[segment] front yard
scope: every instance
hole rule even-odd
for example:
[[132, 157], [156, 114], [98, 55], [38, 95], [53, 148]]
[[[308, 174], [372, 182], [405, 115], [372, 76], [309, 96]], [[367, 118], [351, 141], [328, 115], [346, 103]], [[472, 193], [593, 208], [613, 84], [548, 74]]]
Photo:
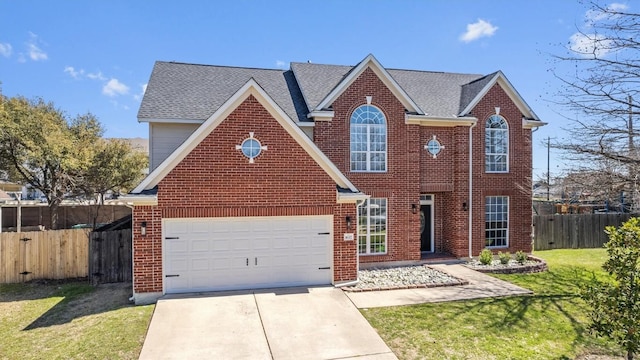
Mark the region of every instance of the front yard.
[[[606, 258], [604, 249], [556, 250], [535, 252], [535, 255], [545, 259], [549, 266], [549, 272], [530, 274], [496, 275], [498, 277], [534, 291], [534, 295], [529, 296], [429, 304], [410, 306], [368, 309], [361, 311], [400, 359], [556, 359], [595, 358], [593, 354], [606, 355], [619, 355], [618, 347], [589, 334], [586, 328], [588, 321], [585, 315], [584, 303], [579, 297], [579, 287], [594, 274], [604, 275], [600, 267]], [[612, 359], [616, 357], [603, 356], [598, 359]]]
[[127, 301], [130, 294], [130, 285], [120, 284], [107, 284], [96, 287], [89, 286], [86, 282], [71, 282], [62, 284], [48, 283], [14, 284], [0, 285], [0, 359], [137, 359], [140, 351], [153, 310], [153, 305], [134, 307]]
[[[534, 295], [529, 296], [370, 309], [361, 311], [400, 359], [614, 359], [608, 355], [619, 355], [619, 347], [588, 334], [586, 327], [588, 321], [585, 315], [584, 303], [578, 296], [580, 286], [594, 274], [603, 275], [600, 267], [607, 255], [603, 249], [539, 251], [534, 254], [548, 261], [549, 271], [544, 273], [503, 275], [496, 276], [534, 291]], [[82, 281], [62, 284], [22, 284], [0, 285], [0, 359], [137, 359], [140, 351], [153, 310], [153, 306], [134, 306], [129, 303], [130, 287], [124, 284], [108, 284], [94, 288]], [[593, 357], [597, 353], [604, 357]]]

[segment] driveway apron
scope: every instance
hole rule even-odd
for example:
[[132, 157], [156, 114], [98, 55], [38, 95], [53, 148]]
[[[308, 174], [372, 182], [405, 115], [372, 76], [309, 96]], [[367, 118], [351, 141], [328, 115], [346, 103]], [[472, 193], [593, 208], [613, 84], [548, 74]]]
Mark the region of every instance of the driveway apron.
[[386, 360], [397, 359], [388, 347], [342, 291], [332, 287], [321, 287], [309, 288], [291, 288], [203, 294], [175, 295], [167, 296], [158, 301], [141, 354], [139, 359], [271, 359], [275, 360], [296, 359], [331, 359]]

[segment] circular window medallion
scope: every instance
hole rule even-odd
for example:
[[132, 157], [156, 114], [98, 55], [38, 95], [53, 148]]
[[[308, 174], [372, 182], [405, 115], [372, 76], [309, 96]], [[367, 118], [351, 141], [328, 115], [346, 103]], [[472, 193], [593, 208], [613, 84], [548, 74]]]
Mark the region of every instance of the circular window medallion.
[[242, 154], [249, 159], [249, 163], [254, 163], [254, 159], [260, 155], [263, 150], [267, 150], [267, 146], [263, 146], [260, 141], [254, 138], [254, 133], [250, 131], [249, 137], [242, 141], [241, 145], [236, 145], [236, 150], [241, 150]]
[[435, 134], [432, 139], [428, 141], [428, 142], [424, 147], [435, 159], [437, 156], [441, 151], [444, 147], [436, 138]]
[[252, 159], [258, 156], [261, 152], [261, 145], [259, 141], [255, 139], [251, 138], [247, 138], [242, 142], [241, 146], [242, 152], [247, 158]]

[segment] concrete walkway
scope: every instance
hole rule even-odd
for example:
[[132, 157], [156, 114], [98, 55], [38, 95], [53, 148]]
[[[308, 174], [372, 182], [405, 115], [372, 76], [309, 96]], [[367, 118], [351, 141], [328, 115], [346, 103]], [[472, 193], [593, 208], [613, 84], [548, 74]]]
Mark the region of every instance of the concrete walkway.
[[327, 359], [398, 360], [394, 354], [349, 300], [342, 290], [330, 287], [294, 288], [166, 296], [157, 303], [139, 359], [264, 359], [268, 360]]
[[465, 300], [481, 298], [511, 296], [532, 294], [531, 291], [502, 280], [486, 275], [457, 264], [429, 265], [432, 267], [456, 277], [468, 281], [468, 285], [433, 288], [423, 288], [365, 292], [348, 292], [347, 295], [358, 308], [365, 308], [395, 306], [448, 301]]

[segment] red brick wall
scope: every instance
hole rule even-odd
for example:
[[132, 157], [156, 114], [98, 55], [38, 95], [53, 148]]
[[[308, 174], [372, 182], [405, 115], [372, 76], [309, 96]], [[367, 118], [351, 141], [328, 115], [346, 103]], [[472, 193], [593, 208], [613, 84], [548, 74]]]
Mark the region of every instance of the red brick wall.
[[[415, 260], [420, 258], [419, 214], [413, 214], [411, 204], [419, 205], [420, 181], [420, 136], [421, 128], [416, 125], [405, 125], [404, 107], [372, 70], [366, 69], [332, 104], [335, 115], [331, 122], [317, 122], [314, 131], [314, 141], [330, 159], [354, 184], [358, 189], [374, 197], [387, 198], [387, 254], [360, 256], [360, 262], [369, 262], [403, 260]], [[387, 172], [383, 173], [350, 172], [350, 116], [357, 107], [366, 104], [366, 96], [372, 96], [372, 105], [376, 106], [385, 114], [387, 122]]]
[[[162, 216], [159, 208], [155, 206], [135, 206], [133, 212], [133, 274], [134, 292], [138, 293], [151, 292], [162, 292]], [[141, 235], [141, 228], [142, 222], [146, 222], [146, 235]]]
[[[158, 207], [136, 207], [134, 214], [134, 241], [136, 250], [134, 254], [134, 291], [139, 292], [162, 292], [161, 218], [184, 217], [275, 216], [315, 215], [333, 215], [335, 211], [339, 212], [334, 216], [335, 281], [354, 280], [356, 272], [355, 258], [349, 260], [347, 255], [355, 247], [354, 242], [343, 242], [344, 213], [355, 214], [355, 204], [336, 205], [336, 183], [262, 106], [254, 97], [250, 96], [182, 160], [158, 185]], [[252, 163], [235, 147], [249, 136], [249, 132], [254, 132], [254, 137], [268, 148]], [[147, 235], [143, 238], [139, 233], [139, 223], [147, 220]], [[148, 228], [153, 222], [153, 229]]]
[[[473, 255], [477, 255], [484, 246], [484, 197], [492, 195], [506, 195], [510, 196], [509, 248], [502, 251], [531, 251], [531, 199], [530, 194], [531, 158], [531, 131], [522, 129], [521, 113], [505, 92], [497, 84], [471, 112], [480, 120], [473, 130], [473, 204], [469, 198], [469, 127], [461, 126], [452, 128], [438, 127], [423, 127], [405, 124], [404, 107], [375, 74], [372, 70], [366, 69], [333, 103], [334, 118], [329, 122], [317, 122], [314, 131], [314, 140], [319, 147], [360, 190], [374, 197], [388, 198], [388, 222], [387, 231], [388, 255], [360, 256], [360, 262], [411, 260], [420, 259], [419, 215], [411, 213], [411, 204], [419, 204], [420, 193], [434, 195], [434, 243], [436, 251], [448, 252], [459, 257], [468, 257], [469, 221], [469, 210], [463, 210], [463, 203], [472, 208], [473, 224]], [[387, 118], [388, 168], [387, 173], [359, 173], [350, 171], [350, 145], [350, 115], [357, 107], [366, 103], [366, 96], [372, 96], [372, 104], [381, 109]], [[486, 174], [484, 168], [484, 128], [486, 119], [495, 112], [495, 107], [501, 107], [501, 114], [509, 121], [510, 161], [509, 174]], [[435, 160], [423, 147], [434, 135], [445, 147]]]
[[[532, 224], [531, 186], [532, 162], [532, 135], [530, 129], [522, 129], [522, 114], [503, 89], [497, 83], [478, 104], [473, 110], [472, 115], [478, 118], [478, 125], [474, 130], [474, 155], [474, 176], [474, 215], [473, 219], [474, 239], [482, 239], [482, 241], [474, 241], [473, 254], [477, 255], [484, 247], [484, 209], [486, 196], [509, 196], [509, 248], [498, 250], [514, 252], [520, 250], [527, 252], [532, 250], [531, 228]], [[484, 130], [487, 119], [495, 113], [495, 107], [500, 107], [500, 114], [507, 121], [509, 129], [509, 172], [505, 174], [493, 174], [485, 172], [484, 157]]]

